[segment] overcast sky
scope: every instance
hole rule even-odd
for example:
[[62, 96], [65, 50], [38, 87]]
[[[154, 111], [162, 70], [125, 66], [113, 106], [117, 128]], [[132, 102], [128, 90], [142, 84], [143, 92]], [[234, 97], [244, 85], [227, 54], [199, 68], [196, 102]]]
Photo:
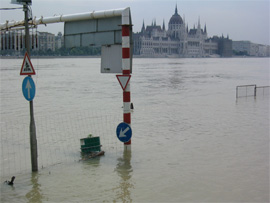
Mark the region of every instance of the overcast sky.
[[[162, 25], [164, 19], [167, 30], [169, 20], [174, 13], [176, 2], [178, 7], [178, 12], [190, 28], [198, 24], [198, 18], [200, 18], [201, 26], [207, 25], [208, 38], [216, 35], [221, 36], [222, 34], [226, 37], [228, 33], [231, 40], [248, 40], [255, 43], [266, 44], [270, 45], [269, 38], [270, 23], [269, 20], [270, 0], [32, 0], [32, 6], [33, 16], [40, 17], [49, 17], [61, 14], [69, 14], [102, 10], [130, 7], [132, 16], [132, 23], [134, 24], [133, 31], [136, 32], [140, 31], [144, 19], [146, 25], [150, 25], [155, 18], [158, 25]], [[23, 10], [1, 11], [1, 24], [8, 20], [23, 20], [24, 16]], [[59, 31], [63, 32], [63, 22], [46, 26], [41, 25], [37, 28], [40, 31], [52, 32], [56, 35]], [[11, 0], [0, 0], [0, 7], [5, 8], [20, 7], [20, 5], [10, 4]]]

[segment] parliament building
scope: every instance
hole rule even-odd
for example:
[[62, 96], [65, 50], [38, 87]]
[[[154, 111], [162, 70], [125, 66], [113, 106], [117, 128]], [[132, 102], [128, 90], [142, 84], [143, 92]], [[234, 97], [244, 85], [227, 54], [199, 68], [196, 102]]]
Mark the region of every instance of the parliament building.
[[228, 38], [208, 38], [206, 24], [202, 29], [200, 22], [199, 18], [197, 27], [194, 26], [191, 30], [182, 18], [178, 13], [177, 5], [175, 6], [175, 12], [170, 19], [168, 25], [168, 30], [166, 30], [164, 20], [163, 22], [163, 26], [157, 25], [155, 21], [153, 22], [151, 26], [145, 26], [144, 21], [142, 26], [141, 31], [133, 35], [134, 45], [134, 54], [143, 57], [207, 57], [224, 56], [222, 50], [220, 50], [219, 45], [224, 43], [231, 48], [232, 41]]

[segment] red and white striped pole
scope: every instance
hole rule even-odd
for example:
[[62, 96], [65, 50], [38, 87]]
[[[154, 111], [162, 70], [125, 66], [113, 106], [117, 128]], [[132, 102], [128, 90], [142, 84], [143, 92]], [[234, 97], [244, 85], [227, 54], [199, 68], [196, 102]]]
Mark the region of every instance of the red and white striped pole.
[[[131, 65], [130, 46], [130, 26], [132, 25], [124, 25], [126, 24], [122, 25], [122, 73], [123, 75], [127, 75], [129, 76], [131, 72]], [[131, 116], [130, 103], [131, 99], [130, 95], [130, 83], [128, 83], [124, 91], [123, 92], [123, 122], [128, 123], [130, 126], [131, 124]], [[131, 146], [131, 140], [128, 140], [130, 141], [124, 143], [124, 144], [126, 148], [130, 148]]]

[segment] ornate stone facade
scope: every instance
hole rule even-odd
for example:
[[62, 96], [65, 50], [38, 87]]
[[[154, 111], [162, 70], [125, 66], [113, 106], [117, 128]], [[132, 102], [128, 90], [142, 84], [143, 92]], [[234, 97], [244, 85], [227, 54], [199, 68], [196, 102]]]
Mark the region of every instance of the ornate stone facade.
[[199, 18], [197, 28], [193, 27], [193, 29], [188, 29], [188, 26], [179, 14], [176, 5], [175, 12], [170, 19], [168, 26], [168, 30], [165, 29], [165, 24], [163, 20], [163, 26], [156, 25], [156, 22], [153, 22], [152, 25], [145, 28], [144, 21], [142, 27], [141, 32], [134, 34], [134, 54], [139, 55], [143, 57], [204, 57], [216, 54], [218, 49], [217, 48], [217, 42], [207, 41], [207, 35], [206, 24], [202, 30], [201, 26]]

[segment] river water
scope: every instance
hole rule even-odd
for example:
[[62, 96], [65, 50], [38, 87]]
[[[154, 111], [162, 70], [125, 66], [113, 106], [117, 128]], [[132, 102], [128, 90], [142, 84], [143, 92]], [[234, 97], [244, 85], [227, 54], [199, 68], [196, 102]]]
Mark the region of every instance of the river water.
[[[34, 99], [34, 105], [39, 153], [39, 172], [31, 173], [29, 141], [29, 105], [22, 95], [21, 86], [24, 77], [19, 75], [22, 59], [1, 59], [1, 181], [3, 182], [13, 176], [17, 176], [13, 187], [1, 184], [1, 202], [269, 202], [269, 87], [264, 93], [258, 91], [257, 96], [241, 97], [236, 100], [236, 86], [240, 85], [257, 84], [257, 86], [269, 86], [269, 58], [186, 59], [133, 59], [133, 73], [130, 81], [131, 87], [131, 97], [134, 107], [131, 117], [133, 135], [131, 151], [125, 151], [115, 134], [116, 125], [122, 121], [122, 90], [114, 74], [100, 74], [100, 58], [72, 58], [56, 59], [31, 59], [37, 74], [33, 76], [36, 86], [36, 95]], [[86, 161], [80, 161], [80, 139], [90, 133], [100, 137], [106, 155]]]

